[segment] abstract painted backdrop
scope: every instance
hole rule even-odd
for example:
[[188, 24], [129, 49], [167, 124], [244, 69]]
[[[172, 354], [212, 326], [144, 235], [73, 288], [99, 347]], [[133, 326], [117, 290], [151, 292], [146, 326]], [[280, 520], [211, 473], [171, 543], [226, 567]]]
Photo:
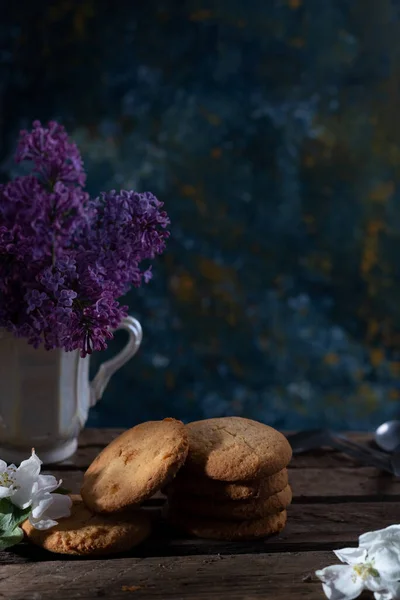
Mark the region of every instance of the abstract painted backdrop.
[[[0, 177], [3, 181], [12, 173], [10, 159], [18, 130], [36, 119], [60, 119], [80, 145], [88, 172], [89, 192], [120, 187], [154, 191], [164, 202], [173, 224], [167, 254], [155, 263], [153, 282], [128, 296], [131, 311], [143, 324], [144, 340], [140, 354], [112, 379], [103, 400], [92, 412], [90, 425], [129, 425], [145, 419], [174, 415], [184, 420], [238, 413], [287, 428], [325, 426], [355, 428], [373, 427], [385, 418], [400, 415], [400, 3], [395, 0], [152, 0], [137, 2], [21, 0], [2, 9], [0, 28]], [[124, 343], [122, 333], [109, 346], [108, 357]], [[93, 356], [93, 371], [104, 357]]]

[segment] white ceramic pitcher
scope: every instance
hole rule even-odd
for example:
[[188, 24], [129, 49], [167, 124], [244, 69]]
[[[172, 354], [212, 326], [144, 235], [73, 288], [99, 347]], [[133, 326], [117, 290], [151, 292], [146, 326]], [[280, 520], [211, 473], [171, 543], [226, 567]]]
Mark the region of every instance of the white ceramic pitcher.
[[62, 461], [71, 456], [77, 448], [77, 437], [87, 420], [89, 410], [101, 397], [112, 375], [128, 361], [138, 351], [142, 338], [142, 331], [139, 321], [129, 316], [122, 320], [118, 328], [128, 331], [129, 339], [124, 348], [113, 358], [103, 363], [93, 381], [89, 383], [89, 357], [81, 358], [78, 351], [68, 352], [56, 350], [35, 349], [23, 339], [17, 338], [6, 332], [0, 330], [0, 459], [17, 464], [29, 456], [32, 446], [43, 462], [49, 464]]

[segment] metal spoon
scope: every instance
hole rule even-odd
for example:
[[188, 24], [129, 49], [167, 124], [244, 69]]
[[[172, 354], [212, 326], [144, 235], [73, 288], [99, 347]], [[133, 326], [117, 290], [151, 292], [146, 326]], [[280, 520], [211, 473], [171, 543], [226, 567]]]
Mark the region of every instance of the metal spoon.
[[374, 466], [382, 470], [393, 473], [394, 469], [391, 458], [384, 452], [371, 448], [366, 445], [354, 442], [341, 434], [327, 430], [319, 429], [321, 430], [303, 431], [287, 435], [287, 438], [292, 447], [293, 453], [297, 454], [324, 447], [330, 447], [340, 451], [354, 458], [363, 464], [370, 466]]
[[376, 443], [378, 447], [388, 452], [394, 452], [400, 445], [400, 420], [392, 420], [382, 424], [376, 429], [374, 437]]

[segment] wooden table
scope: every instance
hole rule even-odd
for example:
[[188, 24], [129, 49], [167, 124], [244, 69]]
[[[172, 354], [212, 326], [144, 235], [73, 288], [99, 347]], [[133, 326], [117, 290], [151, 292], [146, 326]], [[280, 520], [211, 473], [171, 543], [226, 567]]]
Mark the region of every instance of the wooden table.
[[[225, 543], [186, 537], [166, 525], [159, 526], [149, 540], [126, 555], [104, 560], [72, 559], [49, 553], [27, 544], [22, 544], [8, 551], [0, 552], [0, 597], [9, 600], [92, 600], [100, 598], [128, 600], [155, 599], [208, 599], [250, 600], [257, 598], [276, 600], [323, 599], [321, 584], [314, 576], [315, 569], [337, 562], [331, 549], [357, 544], [358, 534], [400, 522], [400, 481], [373, 468], [361, 467], [340, 453], [325, 450], [294, 457], [290, 467], [290, 479], [295, 499], [289, 510], [288, 525], [280, 536], [259, 542]], [[64, 480], [63, 485], [74, 492], [78, 492], [84, 470], [103, 447], [121, 432], [116, 430], [93, 430], [83, 432], [77, 455], [50, 472]], [[147, 502], [148, 510], [159, 511], [165, 499], [160, 495]], [[366, 435], [352, 436], [365, 441]]]

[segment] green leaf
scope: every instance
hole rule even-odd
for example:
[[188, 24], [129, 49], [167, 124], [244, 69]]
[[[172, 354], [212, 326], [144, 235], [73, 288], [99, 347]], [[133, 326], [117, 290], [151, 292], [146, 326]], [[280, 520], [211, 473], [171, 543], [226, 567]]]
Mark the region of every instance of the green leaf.
[[59, 493], [57, 494], [67, 495], [71, 494], [71, 491], [65, 488], [61, 487], [59, 487], [52, 493]]
[[12, 503], [9, 498], [0, 499], [0, 550], [4, 550], [4, 549], [15, 545], [22, 541], [23, 537], [23, 531], [19, 526], [29, 515], [31, 511], [31, 506], [26, 509], [21, 509], [14, 505]]
[[11, 527], [8, 529], [13, 529], [19, 525], [28, 518], [29, 515], [32, 509], [31, 505], [29, 507], [25, 509], [21, 509], [14, 505], [13, 504], [12, 522]]
[[22, 541], [24, 536], [21, 527], [16, 527], [13, 529], [6, 533], [0, 535], [0, 551], [15, 545]]
[[25, 520], [29, 515], [31, 511], [31, 506], [25, 509], [21, 509], [16, 506], [7, 498], [0, 500], [0, 536], [5, 535], [12, 531]]
[[6, 498], [1, 500], [0, 501], [0, 536], [4, 532], [12, 530], [13, 506], [11, 502]]

